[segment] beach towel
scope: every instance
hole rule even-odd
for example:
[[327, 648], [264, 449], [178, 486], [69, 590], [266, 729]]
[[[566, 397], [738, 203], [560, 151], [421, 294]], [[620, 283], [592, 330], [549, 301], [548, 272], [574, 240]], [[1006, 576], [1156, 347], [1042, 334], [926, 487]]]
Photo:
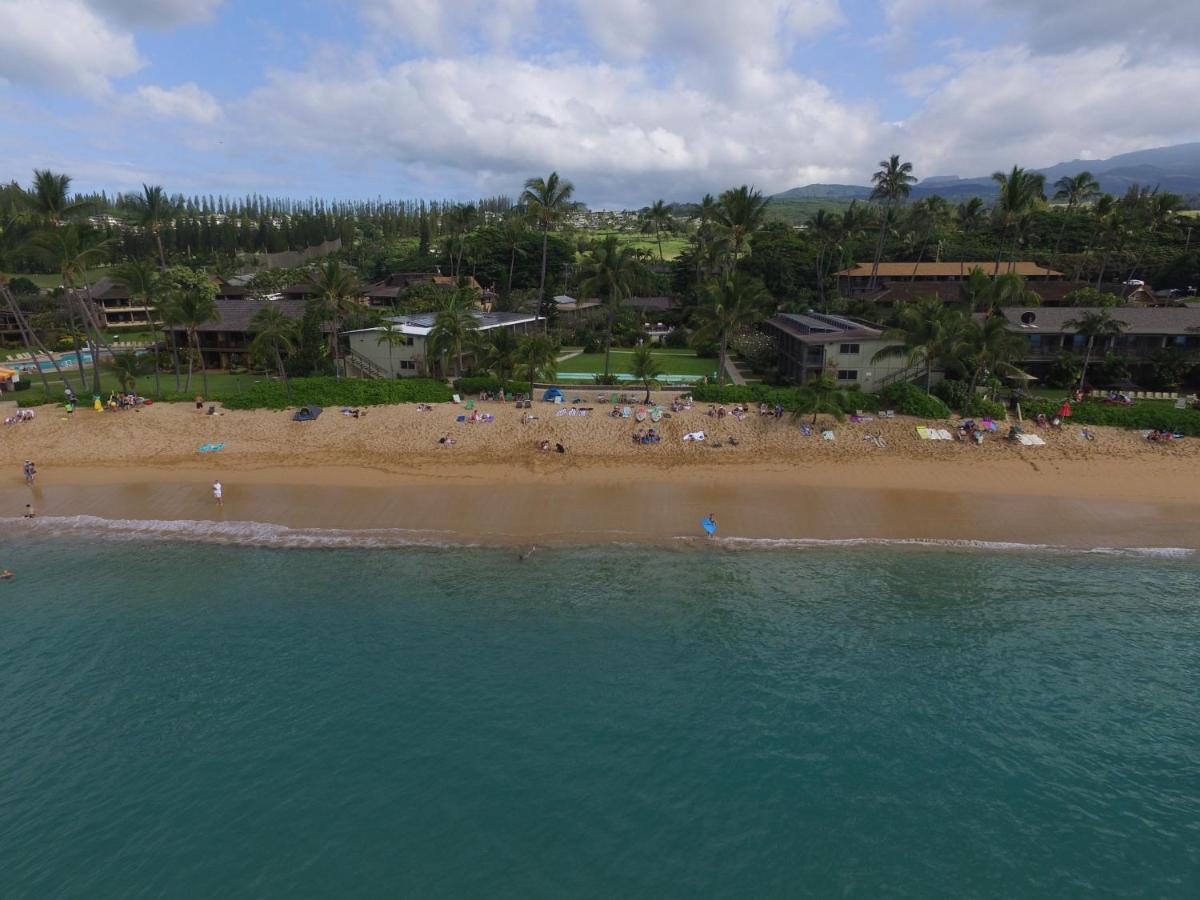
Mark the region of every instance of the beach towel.
[[462, 423], [465, 422], [467, 417], [464, 415], [460, 415], [456, 417], [456, 422]]
[[1021, 444], [1027, 446], [1041, 446], [1045, 445], [1044, 439], [1037, 435], [1031, 434], [1018, 434], [1018, 439]]
[[561, 409], [554, 412], [555, 417], [561, 417], [567, 415], [567, 410]]
[[647, 417], [647, 410], [643, 408], [639, 408], [635, 414], [635, 420], [638, 422], [643, 422]]
[[698, 431], [685, 434], [683, 437], [683, 442], [704, 441], [706, 436], [704, 431]]
[[199, 447], [197, 452], [201, 453], [218, 452], [225, 448], [225, 443], [207, 443]]
[[951, 434], [948, 430], [943, 429], [937, 431], [937, 439], [942, 440], [948, 441], [953, 440], [953, 436]]
[[810, 425], [805, 424], [800, 426], [800, 431], [803, 436], [808, 437], [812, 436], [812, 429]]
[[626, 406], [622, 408], [621, 413], [622, 418], [629, 418], [632, 414], [632, 410], [630, 406]]
[[822, 431], [821, 436], [822, 439], [828, 441], [835, 441], [836, 439], [835, 433], [832, 431], [827, 429]]
[[921, 440], [928, 440], [935, 439], [931, 433], [931, 430], [925, 426], [916, 426], [916, 432]]
[[663, 415], [663, 411], [660, 407], [656, 407], [651, 410], [650, 415], [651, 421], [656, 423], [661, 420]]
[[578, 410], [574, 408], [567, 411], [567, 415], [573, 417], [579, 414]]

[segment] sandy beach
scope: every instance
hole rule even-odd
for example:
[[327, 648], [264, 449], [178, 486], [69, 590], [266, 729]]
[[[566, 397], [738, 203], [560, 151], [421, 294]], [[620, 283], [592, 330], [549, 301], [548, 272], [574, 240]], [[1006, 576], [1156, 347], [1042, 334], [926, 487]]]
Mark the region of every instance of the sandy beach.
[[[299, 529], [396, 529], [486, 543], [664, 541], [697, 535], [699, 517], [714, 512], [724, 538], [969, 540], [1087, 547], [1200, 547], [1200, 440], [1151, 445], [1136, 433], [1095, 427], [1095, 441], [1080, 439], [1078, 428], [1041, 432], [1047, 445], [1028, 448], [989, 438], [983, 445], [919, 440], [915, 421], [903, 418], [849, 424], [822, 419], [837, 434], [834, 442], [806, 436], [786, 417], [709, 418], [705, 403], [658, 423], [663, 442], [647, 446], [633, 444], [634, 421], [609, 418], [599, 405], [588, 416], [554, 416], [561, 408], [537, 402], [527, 425], [513, 405], [485, 402], [476, 405], [496, 418], [492, 423], [458, 423], [463, 406], [372, 408], [358, 420], [328, 409], [316, 422], [293, 423], [290, 412], [260, 411], [202, 415], [189, 405], [157, 405], [116, 414], [80, 410], [69, 421], [58, 410], [42, 409], [33, 421], [0, 429], [0, 511], [18, 518], [31, 500], [40, 518], [89, 516], [126, 520], [181, 520], [272, 523]], [[22, 460], [34, 459], [40, 475], [31, 490], [20, 477]], [[218, 510], [208, 488], [215, 477], [225, 484], [225, 506]], [[566, 454], [538, 452], [541, 440], [564, 444]], [[683, 442], [683, 434], [704, 430], [705, 442]], [[200, 454], [200, 445], [224, 443], [220, 452]], [[451, 447], [437, 442], [449, 432], [457, 442]]]

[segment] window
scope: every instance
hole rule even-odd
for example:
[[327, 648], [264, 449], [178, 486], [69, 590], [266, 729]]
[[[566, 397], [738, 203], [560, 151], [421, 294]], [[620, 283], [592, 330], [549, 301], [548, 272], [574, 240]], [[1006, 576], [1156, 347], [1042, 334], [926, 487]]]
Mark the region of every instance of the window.
[[842, 355], [858, 355], [861, 349], [859, 343], [844, 343], [840, 345], [839, 353]]
[[845, 382], [858, 381], [858, 370], [838, 370], [837, 375], [837, 380], [840, 382]]
[[415, 362], [411, 360], [399, 360], [399, 368], [403, 370], [414, 370], [417, 368]]

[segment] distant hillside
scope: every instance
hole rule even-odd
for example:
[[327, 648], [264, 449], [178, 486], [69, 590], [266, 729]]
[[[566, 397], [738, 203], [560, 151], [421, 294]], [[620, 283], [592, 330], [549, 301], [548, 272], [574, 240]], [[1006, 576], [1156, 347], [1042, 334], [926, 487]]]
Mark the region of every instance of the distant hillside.
[[[1045, 175], [1048, 191], [1059, 178], [1089, 170], [1098, 180], [1103, 191], [1120, 197], [1134, 184], [1182, 195], [1191, 207], [1200, 207], [1200, 141], [1121, 154], [1105, 160], [1076, 160], [1060, 163], [1037, 171]], [[975, 196], [990, 201], [996, 196], [997, 188], [989, 175], [965, 178], [944, 175], [927, 177], [914, 186], [911, 197], [918, 199], [936, 194], [954, 202], [961, 202]], [[772, 197], [781, 200], [808, 199], [842, 200], [866, 198], [871, 188], [860, 186], [815, 184], [788, 190]]]
[[795, 188], [772, 196], [773, 200], [835, 199], [842, 200], [864, 199], [868, 198], [871, 192], [871, 188], [851, 185], [827, 184], [814, 184]]

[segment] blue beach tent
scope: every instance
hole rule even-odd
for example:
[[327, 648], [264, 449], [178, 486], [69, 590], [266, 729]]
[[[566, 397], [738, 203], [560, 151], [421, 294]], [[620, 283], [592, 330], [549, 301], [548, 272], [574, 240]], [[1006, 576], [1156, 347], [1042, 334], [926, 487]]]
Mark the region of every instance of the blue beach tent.
[[549, 388], [543, 395], [542, 400], [545, 402], [554, 402], [557, 400], [561, 400], [565, 397], [558, 388]]

